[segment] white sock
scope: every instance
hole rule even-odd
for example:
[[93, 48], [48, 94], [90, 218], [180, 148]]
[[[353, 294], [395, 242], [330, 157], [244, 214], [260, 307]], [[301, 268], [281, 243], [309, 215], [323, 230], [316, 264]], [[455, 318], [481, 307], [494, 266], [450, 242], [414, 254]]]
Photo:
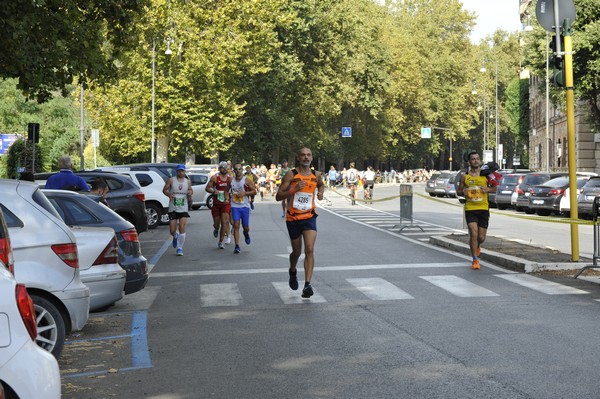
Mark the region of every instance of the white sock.
[[186, 234], [184, 233], [179, 233], [178, 242], [178, 248], [181, 249], [182, 249], [183, 246], [185, 241]]

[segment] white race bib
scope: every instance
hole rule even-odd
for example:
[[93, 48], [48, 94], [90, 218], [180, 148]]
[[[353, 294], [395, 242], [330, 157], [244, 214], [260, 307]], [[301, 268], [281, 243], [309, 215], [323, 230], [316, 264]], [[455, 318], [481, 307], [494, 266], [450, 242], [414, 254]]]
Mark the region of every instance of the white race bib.
[[293, 208], [303, 211], [309, 210], [312, 208], [313, 194], [302, 192], [296, 192], [294, 195]]

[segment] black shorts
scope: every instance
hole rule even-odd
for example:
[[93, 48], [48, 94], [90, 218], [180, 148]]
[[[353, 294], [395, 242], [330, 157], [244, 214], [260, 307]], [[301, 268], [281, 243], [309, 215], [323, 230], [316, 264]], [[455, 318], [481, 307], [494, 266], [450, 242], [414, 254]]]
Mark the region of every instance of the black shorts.
[[374, 181], [370, 180], [367, 180], [365, 186], [366, 187], [364, 188], [373, 189], [374, 185]]
[[189, 218], [191, 216], [187, 213], [189, 212], [177, 212], [173, 211], [168, 213], [169, 220], [178, 220], [185, 217], [185, 218]]
[[297, 239], [301, 236], [303, 231], [308, 230], [312, 230], [317, 231], [316, 219], [318, 215], [315, 215], [310, 218], [302, 220], [294, 221], [286, 221], [286, 224], [288, 231], [290, 239], [293, 240]]
[[471, 210], [469, 211], [465, 211], [465, 217], [467, 224], [473, 223], [477, 223], [478, 227], [488, 229], [490, 215], [489, 210]]

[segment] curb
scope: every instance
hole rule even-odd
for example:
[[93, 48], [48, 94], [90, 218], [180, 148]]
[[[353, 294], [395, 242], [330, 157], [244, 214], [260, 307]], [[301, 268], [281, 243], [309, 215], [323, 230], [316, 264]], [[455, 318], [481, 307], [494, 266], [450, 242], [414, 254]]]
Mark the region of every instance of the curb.
[[[506, 254], [497, 252], [491, 250], [485, 249], [480, 256], [481, 259], [491, 262], [497, 265], [513, 271], [520, 272], [529, 273], [546, 271], [567, 270], [577, 270], [589, 264], [581, 262], [546, 262], [544, 263], [531, 261]], [[448, 238], [443, 236], [431, 236], [429, 242], [434, 245], [445, 248], [468, 255], [471, 255], [470, 249], [468, 245]]]

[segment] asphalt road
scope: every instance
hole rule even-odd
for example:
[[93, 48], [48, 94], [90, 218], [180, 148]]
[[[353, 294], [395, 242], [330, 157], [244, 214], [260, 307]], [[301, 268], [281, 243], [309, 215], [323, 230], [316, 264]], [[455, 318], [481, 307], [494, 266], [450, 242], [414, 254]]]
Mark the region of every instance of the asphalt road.
[[[143, 252], [154, 263], [147, 288], [126, 298], [106, 312], [93, 314], [83, 331], [71, 337], [60, 361], [64, 398], [376, 398], [577, 398], [598, 396], [597, 357], [593, 344], [597, 340], [600, 291], [597, 285], [582, 281], [564, 283], [507, 271], [484, 262], [480, 271], [471, 271], [469, 258], [427, 244], [427, 236], [462, 230], [461, 207], [414, 195], [414, 226], [398, 224], [398, 199], [351, 207], [346, 200], [331, 193], [324, 209], [319, 210], [313, 299], [305, 299], [287, 287], [287, 257], [290, 247], [279, 203], [258, 200], [251, 217], [252, 245], [242, 244], [242, 254], [233, 254], [233, 244], [220, 251], [213, 236], [209, 210], [192, 211], [183, 257], [176, 257], [165, 225], [142, 235]], [[375, 199], [397, 194], [397, 187], [376, 187]], [[513, 218], [512, 231], [528, 231], [524, 220]], [[501, 215], [491, 220], [499, 226]]]

